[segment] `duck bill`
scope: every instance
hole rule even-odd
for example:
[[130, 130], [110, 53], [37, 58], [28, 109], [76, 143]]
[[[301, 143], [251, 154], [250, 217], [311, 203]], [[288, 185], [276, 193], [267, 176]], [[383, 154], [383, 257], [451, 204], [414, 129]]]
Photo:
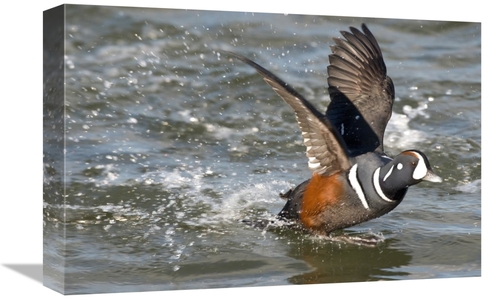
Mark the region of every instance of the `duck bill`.
[[425, 181], [433, 182], [438, 183], [440, 183], [444, 180], [436, 174], [431, 170], [428, 170], [427, 174], [426, 174], [422, 180]]

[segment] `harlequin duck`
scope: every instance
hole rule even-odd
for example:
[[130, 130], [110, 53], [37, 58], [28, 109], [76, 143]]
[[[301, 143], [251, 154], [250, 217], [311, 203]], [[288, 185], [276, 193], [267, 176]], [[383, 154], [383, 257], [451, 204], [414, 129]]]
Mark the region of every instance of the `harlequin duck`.
[[393, 82], [387, 74], [381, 50], [375, 38], [366, 25], [362, 23], [362, 32], [356, 28], [350, 27], [351, 32], [341, 31], [343, 38], [334, 38], [335, 45], [331, 47], [327, 69], [328, 75], [328, 88], [331, 100], [325, 114], [320, 113], [316, 108], [294, 89], [272, 73], [250, 59], [231, 52], [227, 53], [253, 67], [283, 100], [293, 108], [304, 140], [309, 167], [313, 172], [311, 178], [281, 196], [288, 201], [278, 215], [279, 218], [293, 221], [309, 231], [320, 234], [328, 234], [332, 231], [349, 227], [383, 215], [394, 209], [403, 199], [409, 186], [414, 185], [422, 181], [441, 182], [441, 178], [434, 173], [426, 156], [418, 150], [407, 150], [392, 158], [384, 153], [383, 140], [385, 128], [391, 116], [395, 93]]

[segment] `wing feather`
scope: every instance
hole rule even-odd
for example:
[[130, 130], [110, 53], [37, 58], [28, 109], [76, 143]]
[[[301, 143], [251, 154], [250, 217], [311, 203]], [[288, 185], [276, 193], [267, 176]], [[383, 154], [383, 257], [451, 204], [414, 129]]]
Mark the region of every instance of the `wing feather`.
[[350, 32], [342, 31], [341, 33], [344, 39], [334, 38], [335, 45], [331, 47], [332, 52], [329, 56], [330, 64], [327, 68], [329, 89], [331, 102], [327, 110], [326, 115], [332, 125], [338, 129], [343, 128], [343, 136], [349, 151], [350, 155], [357, 155], [372, 151], [383, 152], [383, 139], [386, 126], [391, 116], [394, 99], [394, 88], [392, 80], [388, 75], [380, 48], [375, 38], [364, 23], [361, 30], [351, 27]]
[[232, 52], [225, 52], [228, 54], [248, 64], [256, 69], [263, 77], [265, 82], [294, 110], [298, 124], [302, 132], [309, 168], [314, 172], [324, 175], [330, 175], [342, 171], [348, 170], [351, 166], [345, 143], [337, 129], [331, 126], [325, 116], [321, 113], [300, 94], [282, 80], [261, 66], [249, 59], [245, 57]]

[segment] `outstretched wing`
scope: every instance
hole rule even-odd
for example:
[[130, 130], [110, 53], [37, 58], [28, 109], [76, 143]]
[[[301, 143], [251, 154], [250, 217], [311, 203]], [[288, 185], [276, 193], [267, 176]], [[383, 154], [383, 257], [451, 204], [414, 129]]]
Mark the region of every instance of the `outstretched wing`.
[[326, 116], [332, 125], [336, 127], [346, 142], [350, 155], [354, 156], [371, 151], [383, 152], [383, 139], [386, 126], [391, 116], [395, 92], [392, 80], [388, 77], [386, 68], [380, 48], [375, 38], [365, 24], [362, 24], [362, 32], [355, 28], [350, 27], [351, 32], [340, 31], [345, 39], [334, 38], [335, 45], [331, 47], [332, 54], [329, 55], [328, 82], [331, 101], [327, 109]]
[[318, 111], [302, 96], [285, 82], [258, 64], [247, 58], [231, 52], [224, 52], [244, 62], [255, 68], [263, 77], [265, 82], [272, 87], [275, 92], [287, 103], [293, 108], [303, 137], [306, 148], [306, 154], [309, 160], [308, 163], [310, 169], [314, 172], [324, 175], [329, 175], [341, 171], [349, 169], [351, 165], [350, 164], [345, 143], [335, 128], [330, 125], [323, 114]]

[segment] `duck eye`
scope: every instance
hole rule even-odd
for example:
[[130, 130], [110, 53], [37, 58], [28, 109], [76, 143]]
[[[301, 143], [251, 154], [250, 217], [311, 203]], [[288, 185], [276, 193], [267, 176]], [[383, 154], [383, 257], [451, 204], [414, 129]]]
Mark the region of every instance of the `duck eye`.
[[417, 162], [413, 161], [411, 163], [412, 166], [416, 166], [417, 164]]

